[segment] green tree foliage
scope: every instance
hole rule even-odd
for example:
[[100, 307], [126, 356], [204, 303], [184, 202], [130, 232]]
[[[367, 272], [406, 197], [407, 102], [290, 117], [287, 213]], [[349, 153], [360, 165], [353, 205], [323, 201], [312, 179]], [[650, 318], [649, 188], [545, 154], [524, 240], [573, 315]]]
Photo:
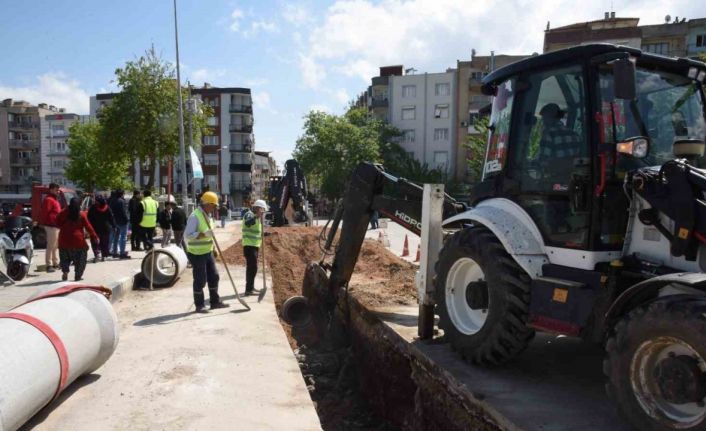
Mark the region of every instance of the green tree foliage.
[[467, 161], [470, 179], [472, 183], [478, 183], [482, 178], [483, 166], [484, 162], [489, 123], [489, 119], [486, 117], [481, 117], [474, 122], [474, 128], [478, 131], [478, 135], [469, 135], [468, 140], [465, 146], [470, 152]]
[[[158, 163], [177, 156], [179, 151], [178, 128], [178, 110], [177, 85], [172, 66], [161, 58], [152, 48], [137, 60], [127, 62], [124, 67], [116, 69], [116, 81], [121, 91], [113, 98], [113, 102], [102, 110], [100, 120], [103, 125], [101, 144], [106, 153], [117, 159], [149, 161], [149, 172], [154, 172]], [[201, 140], [202, 134], [208, 134], [207, 119], [213, 113], [209, 106], [202, 105], [192, 116], [193, 142], [197, 145]], [[188, 97], [187, 89], [181, 88], [184, 105]], [[145, 186], [150, 189], [154, 184], [154, 178], [150, 175], [148, 182]], [[184, 116], [185, 124], [189, 114], [184, 106]], [[185, 133], [189, 133], [186, 126]]]
[[127, 189], [131, 184], [125, 179], [129, 165], [129, 159], [111, 157], [102, 147], [99, 141], [102, 131], [102, 125], [98, 123], [89, 123], [85, 124], [75, 123], [70, 128], [70, 135], [67, 139], [69, 162], [65, 169], [65, 173], [68, 179], [72, 181], [85, 191], [104, 190], [119, 188]]
[[380, 154], [377, 136], [367, 128], [355, 124], [361, 120], [358, 114], [338, 116], [319, 111], [312, 111], [305, 115], [304, 133], [297, 141], [293, 155], [297, 159], [307, 176], [309, 182], [318, 185], [322, 194], [329, 199], [335, 199], [341, 196], [344, 191], [349, 174], [358, 163], [365, 161], [380, 162]]

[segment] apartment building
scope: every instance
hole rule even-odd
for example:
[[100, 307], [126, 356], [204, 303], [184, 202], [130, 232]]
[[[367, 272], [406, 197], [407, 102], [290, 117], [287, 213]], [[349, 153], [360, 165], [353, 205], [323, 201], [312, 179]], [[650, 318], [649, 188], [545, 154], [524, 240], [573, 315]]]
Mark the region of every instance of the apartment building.
[[7, 193], [30, 193], [32, 184], [43, 181], [41, 156], [41, 134], [40, 125], [45, 116], [59, 113], [64, 111], [53, 106], [42, 103], [36, 106], [24, 101], [15, 101], [11, 99], [5, 99], [0, 104], [0, 192]]
[[664, 23], [660, 24], [638, 26], [639, 18], [620, 18], [615, 16], [615, 12], [605, 12], [604, 18], [600, 20], [573, 24], [566, 26], [550, 29], [548, 25], [545, 31], [544, 46], [544, 53], [582, 44], [603, 42], [629, 46], [649, 52], [667, 56], [684, 57], [695, 57], [702, 53], [706, 53], [706, 18], [690, 19], [677, 17], [673, 18], [666, 14]]
[[72, 113], [57, 113], [41, 117], [40, 122], [41, 147], [40, 154], [42, 170], [42, 176], [41, 183], [46, 184], [53, 182], [64, 186], [76, 188], [76, 185], [67, 179], [65, 173], [65, 169], [69, 161], [69, 147], [67, 141], [70, 135], [70, 127], [75, 123], [85, 123], [95, 120], [87, 115], [79, 115]]
[[455, 155], [456, 129], [453, 125], [457, 107], [455, 96], [457, 82], [455, 70], [451, 69], [443, 73], [429, 73], [415, 74], [413, 69], [404, 70], [402, 65], [381, 67], [379, 76], [373, 77], [367, 91], [361, 94], [356, 101], [356, 106], [367, 107], [373, 117], [396, 127], [403, 133], [399, 143], [403, 149], [416, 159], [432, 168], [438, 168], [453, 176], [453, 164], [452, 160]]
[[269, 181], [270, 176], [278, 175], [277, 165], [275, 159], [270, 156], [270, 152], [256, 151], [254, 153], [253, 184], [253, 199], [263, 199], [267, 200]]
[[467, 160], [471, 157], [466, 145], [470, 136], [480, 136], [479, 131], [475, 129], [474, 124], [490, 108], [491, 96], [484, 95], [481, 91], [481, 80], [488, 74], [496, 69], [529, 57], [529, 55], [496, 55], [491, 50], [491, 55], [478, 56], [473, 49], [470, 61], [457, 61], [456, 70], [456, 99], [458, 107], [455, 125], [456, 129], [456, 140], [454, 156], [452, 157], [455, 181], [470, 182]]
[[[191, 87], [192, 98], [195, 102], [187, 105], [192, 107], [202, 103], [211, 107], [214, 115], [207, 119], [211, 134], [202, 138], [201, 145], [195, 149], [201, 161], [205, 177], [192, 185], [191, 168], [187, 162], [187, 193], [199, 193], [207, 184], [210, 190], [219, 193], [221, 197], [237, 207], [250, 200], [253, 189], [253, 173], [254, 142], [253, 127], [254, 123], [251, 90], [247, 88], [227, 87], [214, 87], [206, 83], [201, 87]], [[90, 98], [90, 112], [100, 118], [100, 110], [109, 104], [116, 94], [99, 94]], [[136, 184], [145, 184], [150, 175], [147, 165], [140, 167], [137, 162], [130, 173]], [[168, 189], [169, 176], [168, 167], [165, 162], [155, 173], [155, 186]], [[181, 193], [182, 187], [180, 180], [180, 167], [176, 162], [172, 173], [174, 193]], [[188, 130], [188, 112], [185, 112], [185, 130]]]

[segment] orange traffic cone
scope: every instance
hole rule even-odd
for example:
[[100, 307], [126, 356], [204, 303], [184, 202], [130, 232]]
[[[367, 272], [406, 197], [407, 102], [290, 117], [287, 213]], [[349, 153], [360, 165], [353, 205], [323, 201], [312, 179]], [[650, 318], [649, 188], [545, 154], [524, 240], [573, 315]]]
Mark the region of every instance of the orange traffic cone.
[[414, 262], [420, 262], [421, 256], [421, 245], [418, 245], [418, 247], [415, 260]]
[[402, 257], [409, 256], [409, 250], [408, 237], [409, 236], [405, 235], [404, 245], [403, 246]]

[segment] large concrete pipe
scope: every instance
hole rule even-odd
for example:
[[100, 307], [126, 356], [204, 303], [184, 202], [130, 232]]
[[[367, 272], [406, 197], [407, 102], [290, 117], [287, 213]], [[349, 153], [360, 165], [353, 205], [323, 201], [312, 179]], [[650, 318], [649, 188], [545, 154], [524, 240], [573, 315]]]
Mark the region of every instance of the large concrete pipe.
[[[141, 270], [148, 283], [152, 280], [152, 285], [156, 287], [167, 287], [172, 286], [187, 267], [188, 260], [186, 254], [182, 248], [174, 244], [159, 249], [155, 248], [144, 257], [141, 266]], [[153, 263], [154, 258], [154, 267], [152, 267]]]
[[80, 376], [96, 371], [111, 356], [118, 344], [118, 323], [116, 315], [108, 299], [111, 290], [101, 287], [94, 287], [71, 283], [59, 283], [59, 287], [40, 295], [28, 302], [5, 313], [0, 313], [0, 402], [0, 431], [14, 431], [55, 398], [70, 384]]

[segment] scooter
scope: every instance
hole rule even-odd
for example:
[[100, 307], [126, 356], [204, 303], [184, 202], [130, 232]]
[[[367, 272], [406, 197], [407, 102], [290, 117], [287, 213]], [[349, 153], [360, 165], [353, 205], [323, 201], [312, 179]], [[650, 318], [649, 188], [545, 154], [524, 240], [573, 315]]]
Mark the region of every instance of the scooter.
[[17, 217], [10, 216], [6, 219], [3, 231], [0, 235], [0, 254], [7, 269], [7, 274], [13, 281], [21, 281], [28, 273], [33, 255], [34, 247], [31, 234], [31, 219], [23, 216]]

